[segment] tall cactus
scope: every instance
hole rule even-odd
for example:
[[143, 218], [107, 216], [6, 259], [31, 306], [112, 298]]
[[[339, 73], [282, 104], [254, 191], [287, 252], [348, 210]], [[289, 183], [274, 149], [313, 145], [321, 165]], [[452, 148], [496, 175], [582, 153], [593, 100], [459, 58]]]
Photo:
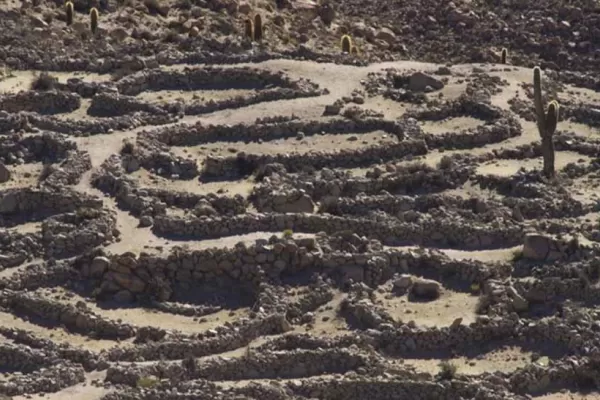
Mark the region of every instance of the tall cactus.
[[545, 176], [550, 177], [554, 176], [555, 172], [555, 152], [553, 138], [558, 123], [559, 115], [559, 104], [554, 100], [548, 104], [547, 112], [544, 111], [544, 107], [542, 99], [541, 78], [541, 71], [539, 67], [534, 67], [534, 97], [537, 125], [542, 144], [543, 166], [543, 172]]
[[502, 48], [501, 53], [501, 62], [502, 64], [506, 64], [507, 60], [507, 56], [508, 50], [506, 48]]
[[90, 27], [92, 34], [95, 34], [97, 30], [98, 26], [98, 21], [99, 17], [97, 8], [93, 7], [90, 11]]
[[260, 42], [262, 40], [263, 36], [263, 23], [261, 15], [257, 13], [254, 18], [254, 39], [256, 42]]
[[74, 13], [74, 6], [72, 2], [71, 1], [67, 1], [65, 5], [66, 13], [66, 22], [68, 26], [72, 25], [73, 21]]
[[350, 53], [352, 45], [352, 41], [350, 36], [348, 35], [343, 35], [340, 42], [342, 53]]
[[254, 38], [254, 29], [252, 20], [249, 18], [247, 19], [246, 19], [244, 23], [245, 31], [245, 36], [249, 38], [251, 42]]

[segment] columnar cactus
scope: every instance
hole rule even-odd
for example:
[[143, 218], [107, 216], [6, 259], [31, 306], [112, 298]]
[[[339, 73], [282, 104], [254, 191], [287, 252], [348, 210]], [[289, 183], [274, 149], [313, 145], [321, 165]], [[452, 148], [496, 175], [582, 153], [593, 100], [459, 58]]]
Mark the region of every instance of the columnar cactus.
[[539, 67], [534, 67], [534, 97], [537, 125], [542, 144], [543, 166], [543, 172], [545, 176], [550, 177], [554, 176], [555, 172], [555, 152], [553, 140], [553, 136], [556, 130], [559, 117], [559, 103], [553, 100], [548, 105], [547, 113], [544, 110], [544, 106], [542, 100], [541, 77], [541, 71]]
[[254, 40], [257, 42], [261, 41], [263, 36], [263, 23], [262, 18], [260, 14], [256, 14], [254, 18], [254, 30], [253, 35], [254, 33]]
[[245, 36], [252, 40], [254, 39], [254, 29], [252, 20], [249, 18], [244, 21], [245, 29]]
[[350, 53], [352, 45], [352, 41], [350, 36], [348, 35], [343, 35], [341, 39], [341, 48], [343, 53]]
[[72, 2], [71, 1], [67, 1], [65, 5], [66, 13], [66, 22], [68, 26], [72, 25], [73, 21], [74, 11], [74, 7]]
[[90, 11], [90, 28], [92, 33], [95, 34], [97, 30], [98, 26], [98, 20], [99, 18], [98, 11], [94, 6]]
[[506, 64], [507, 60], [507, 54], [508, 52], [506, 48], [502, 48], [501, 53], [501, 62], [502, 64]]

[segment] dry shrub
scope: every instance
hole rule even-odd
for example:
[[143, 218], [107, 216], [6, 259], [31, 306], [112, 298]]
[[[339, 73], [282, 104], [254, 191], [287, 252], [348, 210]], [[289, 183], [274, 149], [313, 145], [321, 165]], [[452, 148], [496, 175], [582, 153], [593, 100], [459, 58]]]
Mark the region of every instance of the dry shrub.
[[47, 91], [55, 89], [58, 83], [58, 78], [55, 77], [44, 71], [34, 78], [34, 79], [31, 83], [30, 88], [31, 90], [42, 91]]

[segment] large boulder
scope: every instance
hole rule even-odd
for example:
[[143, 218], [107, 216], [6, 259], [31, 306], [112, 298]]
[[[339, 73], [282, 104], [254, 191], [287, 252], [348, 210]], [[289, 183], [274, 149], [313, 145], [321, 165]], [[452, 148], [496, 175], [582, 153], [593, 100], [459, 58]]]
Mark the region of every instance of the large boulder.
[[289, 201], [282, 204], [274, 204], [273, 208], [275, 212], [288, 213], [313, 213], [315, 205], [312, 199], [309, 194], [304, 193], [294, 200]]
[[0, 214], [10, 214], [16, 212], [19, 208], [19, 201], [17, 193], [13, 192], [9, 192], [0, 197]]
[[428, 279], [420, 278], [413, 278], [412, 286], [410, 287], [410, 292], [414, 297], [423, 299], [432, 300], [436, 299], [440, 297], [442, 291], [442, 287], [440, 283], [436, 281]]
[[567, 258], [578, 250], [579, 246], [577, 239], [556, 239], [548, 235], [534, 233], [526, 235], [523, 246], [523, 257], [535, 261], [554, 261]]
[[444, 87], [444, 83], [440, 80], [436, 78], [421, 72], [416, 72], [410, 76], [408, 85], [408, 89], [415, 92], [423, 92], [430, 88], [434, 90], [440, 90]]

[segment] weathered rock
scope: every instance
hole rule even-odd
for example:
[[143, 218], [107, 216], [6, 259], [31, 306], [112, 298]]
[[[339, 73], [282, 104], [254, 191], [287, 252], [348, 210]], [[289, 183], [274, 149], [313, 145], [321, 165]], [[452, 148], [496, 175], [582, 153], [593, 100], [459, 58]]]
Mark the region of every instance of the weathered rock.
[[2, 163], [0, 161], [0, 183], [4, 183], [10, 180], [11, 178], [11, 173], [9, 169]]
[[115, 301], [122, 303], [129, 303], [133, 301], [134, 300], [134, 296], [133, 295], [130, 291], [126, 290], [122, 290], [118, 292], [113, 296], [113, 297]]
[[332, 104], [326, 105], [323, 116], [327, 116], [337, 115], [340, 113], [342, 106], [339, 104], [336, 103]]
[[529, 234], [524, 238], [523, 253], [523, 257], [533, 260], [540, 261], [553, 261], [568, 257], [568, 255], [577, 251], [579, 246], [577, 240], [573, 239], [569, 240], [565, 239], [558, 240], [546, 235], [536, 234]]
[[16, 211], [19, 205], [19, 200], [16, 192], [10, 192], [3, 195], [0, 199], [0, 213], [4, 214], [8, 214], [12, 213]]
[[278, 212], [289, 213], [313, 213], [315, 205], [311, 197], [307, 194], [303, 194], [300, 198], [292, 202], [287, 202], [283, 204], [278, 205], [274, 205], [274, 211]]
[[397, 278], [394, 282], [394, 287], [400, 290], [405, 290], [409, 288], [413, 283], [413, 279], [411, 275], [404, 274]]
[[513, 307], [515, 311], [525, 311], [529, 308], [529, 304], [527, 300], [517, 292], [517, 290], [512, 286], [508, 286], [507, 289], [507, 293], [512, 300], [512, 307]]
[[97, 277], [101, 276], [107, 271], [110, 266], [110, 261], [107, 257], [101, 256], [99, 256], [94, 258], [91, 264], [90, 269], [90, 273], [92, 277]]
[[440, 283], [436, 281], [428, 279], [420, 278], [415, 278], [411, 287], [410, 292], [416, 297], [427, 299], [437, 299], [441, 295], [442, 287]]
[[148, 227], [152, 226], [153, 222], [153, 218], [152, 217], [148, 215], [145, 215], [140, 217], [139, 224], [140, 227]]
[[396, 40], [396, 36], [392, 30], [388, 28], [382, 28], [377, 32], [376, 37], [376, 38], [384, 41], [388, 43], [389, 44], [393, 44]]
[[421, 92], [426, 91], [427, 87], [429, 87], [435, 90], [441, 90], [444, 86], [443, 82], [436, 78], [421, 72], [416, 72], [410, 76], [408, 86], [409, 90], [416, 92]]

